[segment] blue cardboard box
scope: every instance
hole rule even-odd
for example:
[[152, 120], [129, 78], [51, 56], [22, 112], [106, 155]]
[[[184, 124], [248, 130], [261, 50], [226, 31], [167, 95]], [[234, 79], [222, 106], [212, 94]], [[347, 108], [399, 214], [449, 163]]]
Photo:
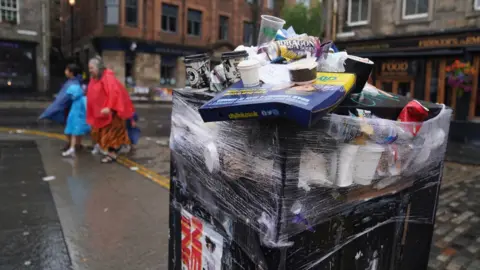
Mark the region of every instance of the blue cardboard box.
[[199, 112], [204, 122], [224, 121], [246, 119], [254, 119], [277, 118], [282, 117], [294, 121], [300, 125], [305, 127], [309, 127], [327, 113], [340, 104], [352, 89], [354, 87], [356, 78], [354, 74], [344, 73], [328, 73], [318, 72], [316, 80], [312, 83], [307, 85], [275, 85], [263, 84], [255, 88], [245, 88], [241, 80], [226, 90], [219, 94], [200, 108]]

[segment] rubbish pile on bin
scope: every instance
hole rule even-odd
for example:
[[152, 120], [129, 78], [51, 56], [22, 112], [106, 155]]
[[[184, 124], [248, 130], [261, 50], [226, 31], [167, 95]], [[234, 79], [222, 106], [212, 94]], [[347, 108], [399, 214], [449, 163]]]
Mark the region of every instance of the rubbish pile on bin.
[[[385, 92], [367, 83], [374, 63], [338, 50], [332, 42], [322, 42], [316, 37], [296, 33], [292, 28], [284, 29], [284, 20], [263, 14], [258, 47], [239, 46], [235, 51], [224, 53], [221, 64], [210, 69], [210, 62], [207, 55], [186, 56], [185, 61], [190, 87], [174, 91], [170, 145], [172, 153], [172, 186], [171, 205], [181, 221], [177, 224], [171, 220], [171, 237], [181, 245], [172, 244], [178, 255], [173, 264], [184, 269], [395, 269], [390, 267], [400, 260], [398, 245], [406, 244], [408, 223], [433, 224], [436, 204], [452, 111], [443, 105], [415, 100]], [[413, 202], [426, 191], [434, 195], [422, 204]], [[423, 236], [428, 241], [432, 234]]]

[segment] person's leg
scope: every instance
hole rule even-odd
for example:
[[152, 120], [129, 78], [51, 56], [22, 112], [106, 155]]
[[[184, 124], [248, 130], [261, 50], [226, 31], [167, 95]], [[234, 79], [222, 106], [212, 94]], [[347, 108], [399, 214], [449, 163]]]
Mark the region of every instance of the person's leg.
[[69, 148], [68, 150], [62, 153], [62, 156], [66, 157], [71, 156], [75, 156], [75, 150], [76, 140], [76, 136], [71, 136]]
[[79, 151], [83, 149], [82, 140], [82, 136], [76, 136], [76, 143], [75, 147], [76, 149], [77, 150]]
[[70, 135], [66, 135], [67, 141], [66, 145], [62, 148], [62, 152], [63, 152], [67, 151], [70, 147], [71, 137]]

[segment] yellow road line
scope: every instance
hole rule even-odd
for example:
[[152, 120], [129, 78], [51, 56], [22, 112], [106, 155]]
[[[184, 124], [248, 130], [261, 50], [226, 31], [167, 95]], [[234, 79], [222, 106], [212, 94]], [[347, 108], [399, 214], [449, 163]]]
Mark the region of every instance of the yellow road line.
[[[170, 182], [168, 178], [157, 173], [127, 158], [122, 156], [117, 159], [118, 163], [128, 168], [136, 167], [139, 168], [135, 172], [147, 178], [165, 188], [169, 190]], [[12, 128], [0, 127], [0, 132], [6, 133], [31, 135], [45, 137], [59, 140], [66, 141], [65, 135], [57, 133], [47, 132], [35, 130], [21, 129]]]

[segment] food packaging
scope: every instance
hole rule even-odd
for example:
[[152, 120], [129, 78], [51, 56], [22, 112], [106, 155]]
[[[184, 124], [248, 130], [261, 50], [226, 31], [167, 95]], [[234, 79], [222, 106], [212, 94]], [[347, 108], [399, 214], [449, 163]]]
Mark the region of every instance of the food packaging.
[[317, 71], [316, 73], [317, 64], [314, 58], [307, 58], [292, 63], [288, 65], [290, 75], [290, 79], [292, 83], [299, 84], [305, 84], [312, 83], [316, 79]]
[[273, 61], [280, 57], [282, 57], [288, 60], [296, 60], [304, 58], [308, 56], [317, 57], [317, 53], [321, 50], [321, 45], [319, 39], [315, 37], [308, 36], [306, 37], [299, 37], [283, 40], [273, 42], [267, 47], [266, 52], [270, 60]]
[[416, 100], [412, 100], [402, 110], [399, 115], [397, 120], [401, 122], [406, 122], [403, 126], [404, 129], [407, 130], [414, 136], [418, 133], [422, 125], [422, 122], [428, 118], [428, 114], [429, 110]]

